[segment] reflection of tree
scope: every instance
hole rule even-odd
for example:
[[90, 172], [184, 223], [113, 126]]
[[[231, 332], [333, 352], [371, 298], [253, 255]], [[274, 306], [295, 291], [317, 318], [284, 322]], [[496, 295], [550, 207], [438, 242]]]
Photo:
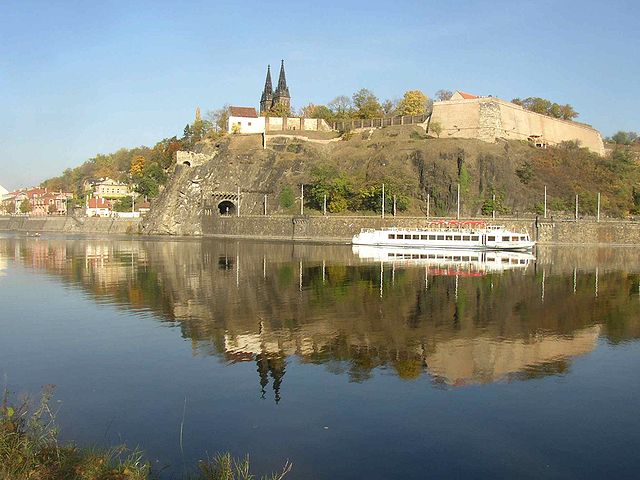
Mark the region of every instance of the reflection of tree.
[[[142, 242], [39, 240], [12, 239], [0, 241], [0, 254], [47, 271], [91, 293], [98, 299], [129, 309], [154, 311], [160, 319], [179, 322], [181, 335], [192, 340], [194, 354], [220, 356], [231, 361], [255, 361], [263, 397], [270, 379], [278, 402], [288, 356], [296, 355], [301, 362], [322, 364], [333, 373], [349, 376], [350, 381], [366, 381], [378, 367], [392, 369], [403, 379], [414, 379], [425, 371], [448, 384], [494, 381], [499, 378], [525, 379], [561, 373], [570, 367], [570, 356], [588, 352], [599, 334], [614, 342], [640, 338], [640, 303], [638, 299], [638, 275], [627, 273], [637, 260], [609, 250], [593, 255], [610, 267], [598, 276], [599, 298], [594, 295], [595, 271], [579, 271], [573, 293], [573, 267], [582, 257], [562, 257], [568, 253], [541, 252], [550, 261], [526, 272], [510, 272], [475, 278], [429, 275], [427, 287], [424, 268], [398, 265], [361, 264], [354, 260], [350, 249], [218, 241]], [[299, 261], [302, 265], [302, 292], [299, 288]], [[544, 271], [544, 297], [540, 297]], [[384, 296], [380, 298], [380, 273]]]

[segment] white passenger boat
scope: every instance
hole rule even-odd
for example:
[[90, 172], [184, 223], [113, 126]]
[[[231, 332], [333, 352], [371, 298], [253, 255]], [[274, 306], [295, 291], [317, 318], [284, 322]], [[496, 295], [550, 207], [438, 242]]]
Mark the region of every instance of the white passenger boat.
[[476, 221], [451, 221], [428, 222], [423, 228], [409, 229], [403, 228], [373, 229], [363, 229], [352, 238], [352, 245], [370, 245], [400, 247], [427, 248], [449, 248], [462, 249], [527, 251], [532, 249], [535, 244], [526, 230], [519, 232], [506, 229], [502, 226], [488, 225], [484, 222]]
[[352, 252], [365, 262], [377, 262], [391, 263], [399, 265], [424, 265], [429, 267], [434, 275], [458, 275], [477, 276], [489, 273], [499, 273], [509, 270], [524, 270], [535, 261], [535, 256], [528, 252], [496, 250], [420, 248], [402, 247], [392, 247], [361, 245], [353, 245]]

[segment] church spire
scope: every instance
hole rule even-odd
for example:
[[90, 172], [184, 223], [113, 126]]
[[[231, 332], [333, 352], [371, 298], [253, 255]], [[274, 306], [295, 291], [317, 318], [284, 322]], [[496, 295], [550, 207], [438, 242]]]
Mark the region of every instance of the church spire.
[[268, 65], [266, 77], [264, 90], [263, 90], [260, 102], [260, 113], [266, 112], [270, 110], [272, 106], [273, 94], [272, 83], [270, 71], [270, 65]]
[[275, 93], [276, 97], [283, 97], [290, 98], [289, 91], [287, 86], [284, 65], [284, 59], [281, 62], [281, 69], [280, 69], [278, 85]]

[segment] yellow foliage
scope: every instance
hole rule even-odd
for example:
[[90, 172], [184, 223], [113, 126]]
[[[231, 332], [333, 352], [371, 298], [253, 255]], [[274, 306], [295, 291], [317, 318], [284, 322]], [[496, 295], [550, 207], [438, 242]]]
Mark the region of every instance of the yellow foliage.
[[413, 116], [425, 114], [428, 102], [428, 98], [421, 90], [411, 90], [404, 93], [404, 95], [398, 106], [398, 111], [399, 115]]
[[138, 176], [142, 175], [144, 170], [145, 164], [146, 159], [142, 156], [137, 156], [132, 159], [131, 163], [130, 172], [131, 176]]

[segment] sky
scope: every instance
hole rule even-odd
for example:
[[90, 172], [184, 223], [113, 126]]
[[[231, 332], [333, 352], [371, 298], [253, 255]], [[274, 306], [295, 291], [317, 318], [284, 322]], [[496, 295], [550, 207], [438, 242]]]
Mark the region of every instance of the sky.
[[293, 107], [326, 103], [339, 95], [349, 95], [363, 87], [371, 90], [382, 100], [399, 98], [406, 90], [419, 89], [431, 97], [438, 89], [459, 90], [507, 99], [537, 96], [572, 105], [580, 114], [577, 120], [593, 125], [606, 137], [620, 130], [640, 131], [640, 31], [638, 24], [640, 1], [461, 1], [312, 1], [141, 1], [58, 1], [0, 0], [0, 184], [8, 189], [35, 185], [100, 153], [109, 153], [124, 147], [151, 146], [163, 138], [182, 134], [185, 125], [193, 120], [196, 106], [204, 113], [227, 104], [258, 107], [267, 65], [271, 63], [276, 83], [280, 59], [284, 60]]

